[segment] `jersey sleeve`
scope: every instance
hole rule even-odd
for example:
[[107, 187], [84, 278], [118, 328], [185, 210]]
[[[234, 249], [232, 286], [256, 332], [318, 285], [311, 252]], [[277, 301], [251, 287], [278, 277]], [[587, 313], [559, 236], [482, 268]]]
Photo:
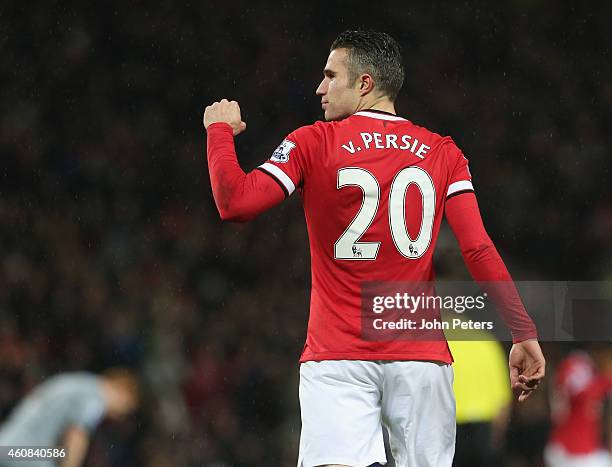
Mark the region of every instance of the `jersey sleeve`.
[[104, 403], [101, 397], [97, 397], [92, 394], [88, 394], [87, 396], [82, 396], [79, 400], [75, 401], [75, 417], [73, 421], [73, 424], [89, 432], [93, 431], [103, 418], [105, 411]]
[[468, 165], [468, 160], [460, 149], [452, 142], [447, 145], [447, 149], [449, 157], [449, 165], [451, 169], [449, 184], [446, 195], [446, 199], [465, 193], [474, 192], [471, 174]]
[[222, 219], [227, 221], [244, 222], [251, 220], [261, 213], [281, 202], [284, 198], [283, 192], [271, 178], [257, 170], [252, 171], [246, 174], [239, 165], [235, 149], [232, 128], [226, 123], [218, 122], [210, 125], [207, 130], [207, 158], [212, 190], [216, 206]]
[[519, 294], [505, 265], [484, 227], [475, 195], [472, 193], [466, 196], [454, 197], [445, 205], [446, 218], [457, 239], [466, 264], [474, 280], [480, 284], [497, 306], [502, 318], [510, 330], [514, 344], [529, 339], [537, 339], [537, 328], [526, 311]]
[[286, 197], [290, 196], [296, 188], [301, 186], [305, 177], [309, 171], [312, 157], [318, 153], [318, 149], [321, 143], [321, 128], [316, 124], [302, 127], [289, 134], [274, 151], [269, 159], [258, 167], [257, 169], [267, 174], [283, 189]]

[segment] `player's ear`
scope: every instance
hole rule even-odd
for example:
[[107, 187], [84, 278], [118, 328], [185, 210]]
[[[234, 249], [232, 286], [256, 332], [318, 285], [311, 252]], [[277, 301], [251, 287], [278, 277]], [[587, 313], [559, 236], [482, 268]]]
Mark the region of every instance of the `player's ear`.
[[370, 74], [362, 74], [359, 78], [359, 91], [361, 96], [363, 96], [369, 93], [373, 90], [374, 86], [374, 81]]

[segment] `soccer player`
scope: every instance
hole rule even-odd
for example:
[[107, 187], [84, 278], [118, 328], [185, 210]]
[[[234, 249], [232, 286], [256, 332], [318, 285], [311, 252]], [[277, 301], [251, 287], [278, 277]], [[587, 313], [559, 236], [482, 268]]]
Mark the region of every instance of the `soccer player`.
[[[466, 159], [451, 139], [429, 131], [396, 114], [394, 101], [402, 85], [404, 74], [399, 44], [387, 34], [369, 31], [345, 31], [333, 42], [317, 92], [327, 121], [304, 126], [289, 134], [266, 162], [246, 175], [237, 161], [233, 138], [245, 130], [238, 103], [224, 99], [205, 108], [209, 173], [216, 205], [223, 221], [248, 221], [298, 191], [302, 198], [310, 241], [312, 276], [311, 304], [306, 343], [300, 359], [300, 399], [302, 422], [298, 466], [342, 465], [360, 467], [386, 463], [382, 430], [383, 423], [389, 429], [391, 451], [397, 466], [440, 467], [451, 466], [455, 440], [455, 404], [452, 389], [452, 359], [445, 339], [363, 339], [361, 325], [361, 285], [373, 281], [433, 281], [432, 256], [444, 212], [454, 232], [473, 278], [478, 281], [513, 282], [482, 224]], [[510, 354], [510, 375], [513, 388], [522, 390], [519, 399], [526, 400], [544, 375], [545, 364], [534, 327], [513, 285], [496, 297], [515, 342]]]
[[612, 378], [599, 372], [588, 353], [574, 351], [563, 360], [557, 369], [555, 377], [551, 404], [553, 428], [550, 439], [545, 451], [545, 462], [547, 467], [612, 467], [612, 457], [603, 444], [604, 404], [612, 393]]
[[[136, 379], [130, 371], [120, 368], [112, 369], [100, 376], [87, 373], [66, 373], [54, 376], [33, 390], [20, 402], [0, 428], [0, 446], [29, 446], [57, 448], [65, 448], [66, 457], [55, 461], [29, 461], [27, 465], [33, 467], [51, 467], [57, 465], [64, 467], [76, 467], [81, 466], [87, 452], [91, 433], [104, 418], [119, 419], [129, 414], [137, 407], [139, 399], [139, 387]], [[23, 461], [6, 461], [0, 461], [0, 467], [20, 465], [24, 465]]]

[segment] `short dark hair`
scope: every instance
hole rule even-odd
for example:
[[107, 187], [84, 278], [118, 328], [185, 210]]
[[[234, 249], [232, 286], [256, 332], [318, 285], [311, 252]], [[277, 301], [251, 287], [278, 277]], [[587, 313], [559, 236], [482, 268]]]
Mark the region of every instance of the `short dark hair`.
[[349, 71], [349, 76], [354, 82], [360, 74], [366, 73], [372, 76], [378, 89], [392, 100], [395, 100], [403, 84], [404, 72], [400, 46], [396, 40], [386, 33], [369, 30], [348, 30], [341, 33], [334, 41], [331, 46], [330, 51], [341, 48], [347, 48], [347, 64]]

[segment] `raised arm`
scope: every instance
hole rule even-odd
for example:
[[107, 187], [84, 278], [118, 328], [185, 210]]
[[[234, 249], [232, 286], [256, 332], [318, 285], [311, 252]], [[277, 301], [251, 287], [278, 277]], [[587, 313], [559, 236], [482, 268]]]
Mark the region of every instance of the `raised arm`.
[[243, 171], [238, 162], [234, 144], [234, 137], [246, 130], [246, 124], [241, 120], [240, 109], [237, 102], [224, 99], [207, 107], [204, 114], [204, 125], [207, 131], [207, 155], [209, 171], [214, 199], [221, 218], [226, 221], [243, 222], [251, 220], [263, 212], [281, 202], [285, 196], [281, 187], [269, 176], [259, 170], [255, 170], [247, 174]]
[[522, 389], [519, 401], [526, 400], [545, 375], [545, 361], [538, 342], [536, 327], [526, 311], [510, 275], [504, 263], [484, 227], [474, 192], [466, 192], [448, 199], [445, 206], [446, 217], [457, 239], [466, 264], [475, 281], [484, 285], [486, 290], [499, 309], [504, 321], [511, 331], [514, 344], [511, 351], [509, 360], [511, 384], [513, 389]]

